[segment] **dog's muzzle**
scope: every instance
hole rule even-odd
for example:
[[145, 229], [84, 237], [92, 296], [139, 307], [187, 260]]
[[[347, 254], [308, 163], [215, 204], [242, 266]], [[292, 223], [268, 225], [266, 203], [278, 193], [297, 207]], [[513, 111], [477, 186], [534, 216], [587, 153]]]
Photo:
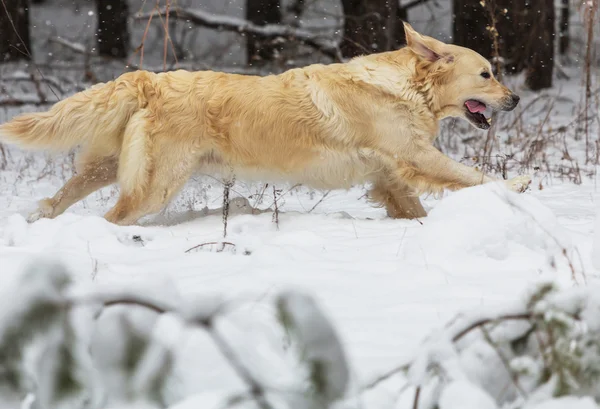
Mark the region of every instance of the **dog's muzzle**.
[[513, 93], [511, 95], [507, 96], [503, 102], [502, 106], [502, 110], [507, 111], [511, 111], [515, 109], [518, 104], [520, 100], [519, 96]]

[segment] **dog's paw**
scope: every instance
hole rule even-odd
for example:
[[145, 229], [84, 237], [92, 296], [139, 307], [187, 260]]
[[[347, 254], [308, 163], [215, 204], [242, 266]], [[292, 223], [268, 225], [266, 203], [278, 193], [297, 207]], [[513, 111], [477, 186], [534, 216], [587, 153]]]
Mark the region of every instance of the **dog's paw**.
[[530, 185], [532, 180], [530, 175], [523, 175], [522, 176], [518, 176], [506, 181], [508, 188], [513, 191], [519, 193], [525, 192]]
[[52, 205], [51, 199], [42, 199], [38, 204], [38, 209], [30, 214], [27, 219], [27, 223], [32, 223], [42, 218], [52, 218], [53, 216], [54, 209]]

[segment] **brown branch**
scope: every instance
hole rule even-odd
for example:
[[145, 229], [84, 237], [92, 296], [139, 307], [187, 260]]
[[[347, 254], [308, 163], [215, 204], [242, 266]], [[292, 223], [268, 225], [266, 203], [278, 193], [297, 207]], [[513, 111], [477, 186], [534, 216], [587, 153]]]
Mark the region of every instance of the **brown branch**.
[[591, 78], [592, 50], [592, 46], [594, 35], [594, 26], [595, 14], [598, 8], [598, 0], [592, 0], [587, 5], [586, 15], [587, 35], [585, 62], [585, 114], [586, 112], [585, 121], [585, 137], [586, 145], [585, 150], [586, 160], [586, 164], [590, 163], [591, 160], [590, 155], [590, 136], [589, 117], [591, 94], [592, 94], [591, 87], [592, 82]]
[[411, 366], [412, 362], [409, 362], [394, 368], [379, 376], [369, 383], [362, 387], [362, 392], [373, 388], [397, 374], [401, 372], [406, 372]]
[[190, 248], [185, 251], [185, 253], [189, 253], [189, 252], [198, 248], [200, 248], [207, 245], [211, 245], [222, 244], [222, 246], [221, 250], [217, 250], [217, 252], [222, 252], [224, 249], [226, 245], [230, 245], [234, 247], [235, 247], [235, 243], [228, 242], [222, 241], [224, 242], [208, 242], [197, 245]]
[[327, 196], [331, 193], [331, 190], [328, 190], [322, 197], [308, 212], [309, 213], [311, 213], [318, 205], [322, 203]]
[[421, 387], [419, 386], [418, 386], [415, 391], [415, 392], [412, 409], [418, 409], [419, 400], [421, 391]]
[[229, 213], [230, 205], [230, 189], [234, 186], [235, 182], [235, 175], [233, 175], [228, 181], [224, 183], [223, 204], [222, 212], [223, 230], [223, 237], [226, 238], [227, 236], [227, 230]]
[[274, 204], [274, 219], [276, 226], [277, 230], [279, 230], [279, 210], [277, 198], [277, 191], [275, 187], [275, 185], [272, 186], [273, 190]]
[[[217, 30], [235, 32], [242, 35], [249, 34], [258, 35], [265, 38], [276, 38], [281, 37], [292, 40], [296, 40], [319, 51], [325, 55], [337, 61], [342, 61], [341, 53], [336, 43], [332, 41], [324, 41], [314, 34], [308, 31], [289, 26], [276, 24], [258, 25], [244, 19], [223, 15], [213, 14], [197, 9], [177, 8], [175, 13], [171, 13], [170, 17], [196, 25]], [[165, 6], [146, 13], [138, 13], [133, 16], [134, 20], [146, 20], [151, 18], [155, 15], [166, 17], [169, 12]]]
[[31, 71], [30, 77], [31, 83], [32, 81], [35, 87], [36, 91], [36, 92], [40, 101], [40, 102], [44, 103], [48, 101], [47, 97], [43, 91], [41, 86], [41, 82], [39, 78], [35, 76], [36, 75], [32, 72]]
[[453, 343], [458, 341], [470, 332], [475, 329], [492, 322], [508, 320], [528, 320], [532, 318], [532, 315], [529, 313], [524, 313], [520, 314], [510, 314], [497, 317], [493, 318], [485, 318], [475, 322], [470, 325], [456, 334], [452, 339]]
[[[139, 51], [140, 51], [140, 62], [139, 66], [141, 70], [143, 65], [144, 51], [145, 42], [147, 38], [148, 31], [156, 8], [154, 8], [150, 14], [148, 18], [147, 22], [142, 38], [140, 45], [136, 48], [134, 55]], [[127, 64], [127, 67], [129, 67], [131, 60], [131, 56], [130, 59]]]
[[45, 106], [54, 104], [55, 102], [42, 101], [38, 99], [32, 99], [10, 98], [5, 99], [0, 99], [0, 107], [18, 107], [30, 105], [37, 106]]
[[265, 397], [265, 388], [256, 380], [247, 367], [243, 365], [229, 344], [213, 326], [212, 320], [208, 320], [201, 324], [206, 330], [221, 353], [224, 356], [234, 369], [237, 374], [250, 388], [250, 392], [253, 397], [261, 409], [273, 409]]
[[[167, 67], [167, 60], [168, 44], [170, 39], [169, 28], [170, 3], [170, 0], [166, 1], [165, 15], [166, 13], [164, 24], [164, 30], [165, 32], [163, 48], [163, 70], [166, 71]], [[162, 18], [161, 21], [162, 23]]]
[[[65, 91], [62, 87], [58, 79], [50, 77], [44, 78], [36, 78], [34, 79], [30, 76], [8, 75], [10, 76], [4, 76], [0, 79], [0, 83], [5, 82], [34, 82], [36, 81], [40, 83], [48, 84], [48, 86], [52, 86], [59, 90], [61, 94], [65, 95]], [[6, 93], [6, 89], [0, 89], [0, 92]], [[71, 85], [76, 85], [74, 84], [68, 84]]]
[[[466, 335], [475, 329], [487, 324], [498, 321], [507, 320], [529, 320], [533, 316], [529, 313], [523, 313], [521, 314], [511, 314], [490, 318], [484, 318], [473, 323], [461, 330], [452, 337], [452, 342], [457, 342]], [[412, 364], [412, 362], [407, 362], [390, 370], [373, 380], [362, 388], [363, 391], [374, 388], [375, 387], [382, 382], [401, 372], [406, 372]]]
[[119, 299], [115, 299], [117, 300], [108, 301], [103, 304], [104, 307], [108, 307], [120, 305], [137, 306], [143, 307], [147, 309], [151, 310], [159, 314], [167, 313], [167, 310], [152, 303], [148, 301], [141, 300]]
[[0, 163], [0, 170], [4, 170], [8, 164], [8, 156], [5, 148], [3, 144], [0, 144], [0, 151], [2, 159], [2, 160]]
[[[243, 364], [233, 349], [225, 339], [216, 329], [214, 325], [214, 319], [220, 310], [218, 308], [214, 314], [204, 319], [189, 321], [190, 324], [194, 324], [202, 327], [209, 335], [219, 350], [245, 384], [250, 388], [250, 393], [258, 405], [262, 409], [273, 409], [272, 405], [266, 400], [266, 387], [261, 384], [252, 374], [248, 368]], [[113, 295], [109, 294], [96, 294], [91, 297], [87, 298], [85, 296], [73, 297], [66, 302], [64, 307], [68, 309], [88, 303], [100, 303], [105, 307], [120, 305], [124, 305], [144, 307], [160, 314], [171, 312], [178, 312], [176, 306], [163, 304], [159, 300], [148, 298], [138, 294]]]
[[518, 376], [515, 372], [511, 370], [510, 363], [509, 359], [506, 357], [499, 347], [494, 341], [488, 331], [482, 326], [480, 329], [486, 341], [495, 351], [506, 370], [510, 378], [518, 392], [520, 393], [521, 397], [526, 398], [527, 394], [519, 383]]

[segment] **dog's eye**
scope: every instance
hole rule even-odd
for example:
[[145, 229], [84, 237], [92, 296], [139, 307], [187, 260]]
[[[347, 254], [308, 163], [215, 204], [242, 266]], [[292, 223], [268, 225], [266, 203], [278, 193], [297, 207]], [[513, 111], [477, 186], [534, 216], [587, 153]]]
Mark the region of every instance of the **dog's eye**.
[[483, 78], [487, 79], [491, 78], [491, 76], [489, 72], [482, 72], [481, 75]]

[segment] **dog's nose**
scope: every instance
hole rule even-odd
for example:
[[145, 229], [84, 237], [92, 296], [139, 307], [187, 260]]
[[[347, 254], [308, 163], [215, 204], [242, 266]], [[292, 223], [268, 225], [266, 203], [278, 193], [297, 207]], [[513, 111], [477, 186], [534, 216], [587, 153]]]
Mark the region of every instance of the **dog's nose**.
[[519, 102], [520, 100], [520, 97], [517, 95], [516, 94], [512, 94], [512, 101], [515, 107]]

